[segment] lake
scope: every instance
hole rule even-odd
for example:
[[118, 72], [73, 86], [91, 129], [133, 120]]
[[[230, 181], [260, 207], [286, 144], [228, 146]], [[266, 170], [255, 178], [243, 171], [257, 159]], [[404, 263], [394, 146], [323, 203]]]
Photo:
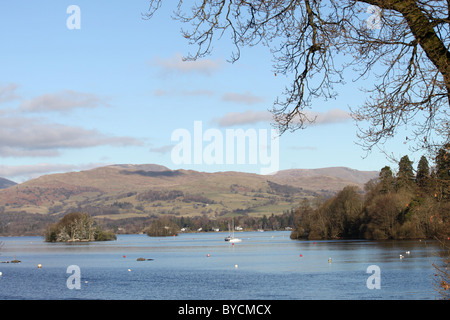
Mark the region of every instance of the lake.
[[[439, 248], [436, 243], [429, 241], [366, 241], [360, 240], [338, 241], [299, 241], [289, 239], [290, 232], [240, 232], [236, 234], [243, 241], [233, 245], [223, 240], [227, 233], [186, 233], [176, 237], [154, 238], [143, 235], [118, 235], [117, 241], [82, 243], [45, 243], [42, 237], [0, 237], [4, 245], [0, 252], [0, 261], [21, 260], [18, 264], [0, 263], [0, 300], [66, 299], [139, 300], [293, 300], [301, 299], [340, 300], [370, 299], [395, 300], [433, 300], [439, 298], [434, 287], [434, 269], [431, 263], [440, 261], [436, 256]], [[68, 266], [77, 266], [78, 271], [68, 270]], [[367, 282], [380, 285], [371, 289]], [[153, 260], [136, 261], [140, 257]], [[379, 269], [368, 270], [371, 265]], [[79, 289], [72, 286], [78, 283]]]

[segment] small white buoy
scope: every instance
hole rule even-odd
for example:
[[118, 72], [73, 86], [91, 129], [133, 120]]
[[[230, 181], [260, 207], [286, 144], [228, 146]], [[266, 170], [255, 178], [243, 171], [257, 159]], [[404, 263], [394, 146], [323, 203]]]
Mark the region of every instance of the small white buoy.
[[0, 276], [2, 276], [2, 272], [0, 272]]
[[401, 259], [405, 258], [404, 257], [404, 256], [400, 254], [399, 257]]
[[331, 263], [332, 261], [331, 256], [328, 260], [328, 263]]
[[41, 269], [42, 267], [41, 263], [40, 265], [39, 263], [37, 266], [38, 269]]
[[131, 272], [131, 269], [128, 269], [128, 272]]
[[405, 251], [407, 252], [405, 253], [409, 255], [410, 253], [410, 251]]
[[238, 266], [239, 265], [235, 264], [235, 268], [238, 268]]

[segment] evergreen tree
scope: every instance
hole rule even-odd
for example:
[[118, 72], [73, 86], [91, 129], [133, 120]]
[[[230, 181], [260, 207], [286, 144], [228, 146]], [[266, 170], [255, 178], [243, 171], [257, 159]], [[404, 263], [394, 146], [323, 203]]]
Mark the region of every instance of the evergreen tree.
[[450, 198], [450, 144], [446, 144], [443, 149], [440, 149], [436, 158], [436, 174], [437, 194], [440, 199], [446, 199]]
[[388, 166], [386, 166], [381, 169], [379, 176], [380, 182], [380, 192], [383, 193], [388, 193], [392, 191], [394, 186], [394, 177], [391, 168]]
[[444, 149], [440, 149], [436, 158], [436, 166], [437, 178], [443, 180], [449, 180], [450, 178], [450, 153], [449, 155], [450, 148], [450, 144], [447, 144]]
[[412, 184], [415, 179], [414, 173], [413, 171], [412, 162], [406, 154], [405, 156], [404, 156], [400, 159], [399, 164], [399, 170], [397, 176], [397, 189], [400, 189], [406, 187], [412, 186]]
[[429, 183], [430, 177], [430, 173], [429, 164], [427, 158], [424, 156], [422, 156], [418, 164], [416, 176], [416, 182], [419, 188], [424, 189], [426, 189]]

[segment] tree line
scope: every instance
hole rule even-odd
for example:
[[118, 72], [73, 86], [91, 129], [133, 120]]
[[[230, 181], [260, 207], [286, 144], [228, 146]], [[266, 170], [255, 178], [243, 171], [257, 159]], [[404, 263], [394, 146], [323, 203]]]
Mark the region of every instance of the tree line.
[[[253, 217], [244, 215], [231, 217], [223, 217], [216, 219], [212, 219], [206, 215], [190, 217], [164, 216], [154, 219], [149, 226], [140, 230], [152, 236], [168, 236], [177, 235], [182, 228], [186, 232], [198, 232], [199, 230], [203, 232], [210, 232], [215, 230], [228, 231], [232, 220], [234, 220], [234, 225], [247, 231], [252, 230], [284, 230], [293, 226], [294, 218], [294, 210], [288, 210], [278, 215], [272, 214], [268, 216], [264, 215], [261, 217]], [[142, 228], [139, 224], [137, 228]]]
[[446, 149], [441, 149], [436, 156], [434, 166], [430, 167], [427, 157], [422, 156], [415, 171], [412, 162], [407, 155], [403, 156], [398, 163], [398, 170], [396, 175], [389, 166], [382, 167], [379, 177], [366, 183], [364, 191], [354, 186], [347, 186], [335, 196], [323, 202], [304, 200], [295, 213], [296, 224], [291, 234], [292, 239], [354, 239], [358, 238], [369, 239], [390, 239], [447, 238], [450, 227], [450, 145], [446, 145]]

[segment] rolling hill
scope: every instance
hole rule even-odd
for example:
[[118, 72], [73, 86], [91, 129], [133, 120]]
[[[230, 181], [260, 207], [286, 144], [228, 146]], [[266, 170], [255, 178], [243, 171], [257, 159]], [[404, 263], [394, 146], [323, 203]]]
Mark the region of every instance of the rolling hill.
[[84, 171], [47, 175], [0, 190], [0, 214], [34, 214], [46, 219], [55, 218], [75, 210], [86, 212], [99, 219], [110, 219], [118, 221], [129, 218], [157, 217], [163, 215], [170, 215], [190, 217], [197, 216], [205, 216], [212, 218], [234, 215], [261, 216], [271, 214], [280, 214], [297, 206], [302, 199], [320, 196], [329, 197], [348, 185], [356, 185], [362, 187], [365, 182], [378, 175], [378, 172], [366, 172], [341, 167], [317, 169], [297, 169], [281, 171], [274, 175], [265, 176], [256, 174], [239, 172], [221, 172], [211, 173], [188, 170], [171, 170], [163, 166], [152, 164], [135, 165], [129, 164], [118, 164]]
[[365, 172], [342, 167], [317, 169], [295, 169], [281, 171], [274, 175], [268, 176], [239, 172], [222, 172], [210, 173], [187, 170], [171, 170], [163, 166], [150, 164], [142, 165], [121, 164], [97, 168], [85, 171], [46, 175], [0, 191], [0, 206], [16, 211], [24, 211], [29, 213], [56, 214], [75, 208], [93, 207], [118, 210], [103, 210], [107, 216], [108, 211], [131, 215], [139, 215], [143, 212], [160, 213], [167, 213], [168, 207], [174, 208], [181, 215], [193, 215], [202, 213], [187, 207], [185, 203], [195, 202], [195, 197], [201, 195], [204, 199], [198, 202], [211, 205], [214, 211], [227, 211], [232, 212], [237, 209], [250, 209], [254, 212], [267, 212], [260, 207], [266, 207], [268, 202], [286, 205], [302, 198], [321, 195], [326, 197], [331, 195], [348, 185], [356, 185], [362, 187], [364, 183], [376, 176], [378, 172]]

